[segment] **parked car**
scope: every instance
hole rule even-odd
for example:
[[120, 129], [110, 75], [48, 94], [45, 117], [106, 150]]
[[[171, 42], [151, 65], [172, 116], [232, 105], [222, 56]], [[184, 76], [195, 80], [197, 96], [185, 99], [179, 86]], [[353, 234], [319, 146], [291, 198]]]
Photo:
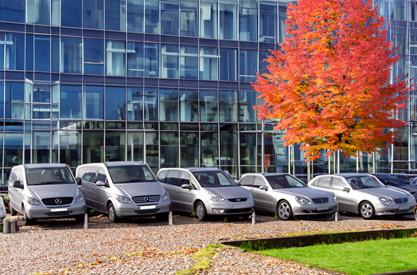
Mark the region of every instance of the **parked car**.
[[254, 209], [268, 212], [277, 213], [278, 217], [283, 220], [287, 220], [291, 219], [295, 216], [308, 215], [333, 215], [337, 210], [337, 205], [334, 194], [332, 192], [314, 189], [309, 187], [303, 182], [297, 178], [287, 173], [244, 173], [239, 181], [242, 186], [250, 191], [254, 201]]
[[412, 186], [414, 185], [400, 183], [397, 179], [393, 177], [389, 174], [381, 173], [374, 173], [376, 174], [371, 174], [378, 178], [378, 180], [382, 182], [385, 185], [389, 187], [391, 186], [392, 187], [401, 189], [406, 191], [410, 193], [414, 198], [417, 202], [417, 186]]
[[253, 211], [253, 200], [249, 191], [239, 186], [239, 184], [231, 178], [229, 174], [217, 168], [163, 168], [158, 171], [157, 178], [170, 195], [172, 204], [172, 210], [190, 213], [194, 211], [199, 220], [204, 220], [210, 215], [250, 215]]
[[6, 210], [4, 202], [2, 197], [0, 197], [0, 224], [4, 223], [3, 222], [3, 220], [6, 216]]
[[18, 211], [24, 215], [27, 224], [35, 223], [36, 219], [53, 218], [73, 217], [78, 221], [83, 221], [86, 210], [86, 206], [84, 197], [80, 191], [69, 168], [66, 164], [47, 164], [43, 163], [41, 164], [27, 164], [14, 166], [11, 171], [8, 182], [8, 186], [9, 208], [12, 215], [16, 215]]
[[388, 174], [393, 177], [399, 181], [399, 183], [404, 184], [410, 184], [412, 180], [412, 178], [407, 175], [403, 173], [390, 173], [392, 174]]
[[412, 214], [417, 201], [409, 193], [391, 189], [383, 185], [373, 175], [358, 173], [340, 173], [342, 174], [326, 175], [316, 177], [307, 184], [311, 187], [330, 191], [335, 193], [339, 211], [356, 213], [367, 219], [371, 218], [376, 215]]
[[168, 214], [170, 210], [170, 199], [168, 194], [156, 179], [147, 164], [143, 163], [126, 161], [128, 162], [110, 162], [86, 164], [78, 166], [76, 170], [76, 181], [80, 185], [80, 189], [85, 196], [87, 207], [108, 215], [109, 220], [113, 222], [119, 222], [123, 218], [137, 216], [155, 216], [159, 219], [168, 219]]

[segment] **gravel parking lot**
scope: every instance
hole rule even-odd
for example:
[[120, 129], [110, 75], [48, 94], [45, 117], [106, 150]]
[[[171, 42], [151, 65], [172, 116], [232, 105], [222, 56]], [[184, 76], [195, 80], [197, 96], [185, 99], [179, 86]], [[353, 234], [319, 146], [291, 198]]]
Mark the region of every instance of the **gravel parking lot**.
[[[225, 222], [220, 218], [205, 222], [200, 222], [195, 218], [175, 214], [173, 218], [174, 226], [152, 219], [134, 219], [118, 224], [110, 223], [106, 216], [94, 216], [89, 218], [89, 230], [83, 230], [83, 224], [76, 223], [75, 220], [40, 220], [38, 225], [30, 226], [22, 226], [17, 234], [0, 234], [0, 274], [172, 274], [192, 267], [196, 263], [191, 255], [201, 248], [228, 240], [273, 237], [302, 232], [368, 230], [402, 228], [413, 228], [417, 225], [414, 216], [376, 218], [372, 220], [365, 220], [353, 215], [339, 215], [340, 219], [336, 223], [332, 218], [324, 219], [298, 219], [290, 221], [281, 221], [271, 215], [257, 215], [257, 223], [253, 226], [250, 220], [234, 220]], [[211, 264], [211, 269], [200, 273], [207, 274], [339, 274], [334, 272], [317, 269], [292, 262], [263, 256], [229, 247], [218, 248]]]

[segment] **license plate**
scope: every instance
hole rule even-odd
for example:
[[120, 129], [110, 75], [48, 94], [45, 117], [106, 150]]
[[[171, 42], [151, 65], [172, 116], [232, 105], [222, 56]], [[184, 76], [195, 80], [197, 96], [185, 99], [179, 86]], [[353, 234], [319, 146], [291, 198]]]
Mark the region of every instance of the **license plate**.
[[324, 211], [329, 209], [329, 207], [319, 207], [318, 206], [317, 211]]
[[67, 208], [55, 208], [51, 209], [51, 212], [62, 212], [67, 211]]
[[232, 204], [232, 208], [243, 208], [247, 207], [247, 204], [245, 203], [241, 204], [243, 203], [238, 203], [240, 204]]
[[155, 209], [156, 207], [156, 205], [150, 205], [148, 206], [140, 206], [141, 211], [142, 210]]
[[399, 207], [399, 210], [407, 210], [411, 207], [407, 206], [403, 206]]

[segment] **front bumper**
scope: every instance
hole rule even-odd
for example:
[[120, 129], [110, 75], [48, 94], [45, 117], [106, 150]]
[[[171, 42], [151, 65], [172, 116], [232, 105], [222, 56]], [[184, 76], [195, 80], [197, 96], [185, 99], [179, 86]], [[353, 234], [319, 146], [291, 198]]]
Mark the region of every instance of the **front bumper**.
[[392, 215], [405, 214], [409, 214], [414, 213], [415, 205], [416, 204], [405, 204], [401, 205], [392, 205], [394, 206], [376, 205], [375, 208], [375, 215], [379, 216], [382, 215]]
[[294, 216], [309, 215], [329, 215], [334, 213], [337, 212], [337, 204], [328, 204], [316, 205], [318, 204], [312, 205], [303, 205], [297, 204], [299, 205], [292, 205], [293, 214]]
[[170, 211], [170, 206], [171, 204], [169, 200], [165, 201], [160, 201], [159, 203], [155, 204], [156, 203], [150, 204], [125, 204], [117, 203], [115, 206], [116, 214], [120, 217], [144, 216], [150, 216], [158, 214], [167, 213]]
[[42, 205], [43, 206], [33, 205], [26, 205], [25, 208], [28, 218], [35, 219], [59, 218], [73, 217], [79, 215], [83, 215], [86, 211], [86, 207], [85, 203], [77, 203], [69, 205], [61, 205], [58, 207], [53, 207]]
[[251, 214], [253, 211], [253, 203], [249, 202], [237, 202], [233, 203], [227, 202], [212, 202], [210, 201], [209, 203], [205, 204], [207, 213], [209, 215], [240, 215]]

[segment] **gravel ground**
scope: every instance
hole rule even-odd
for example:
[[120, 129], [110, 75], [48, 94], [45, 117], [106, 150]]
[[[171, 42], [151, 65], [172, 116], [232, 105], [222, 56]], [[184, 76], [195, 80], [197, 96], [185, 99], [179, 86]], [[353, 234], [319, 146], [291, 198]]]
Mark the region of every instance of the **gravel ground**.
[[[238, 220], [225, 223], [220, 219], [204, 222], [189, 217], [174, 215], [174, 226], [169, 226], [164, 222], [158, 222], [151, 219], [129, 221], [118, 224], [109, 223], [106, 216], [90, 217], [88, 230], [83, 230], [83, 225], [70, 220], [42, 221], [37, 226], [21, 226], [19, 232], [14, 234], [0, 234], [0, 274], [172, 274], [192, 267], [196, 263], [191, 255], [201, 248], [228, 240], [273, 237], [302, 232], [368, 230], [402, 228], [414, 228], [417, 224], [415, 220], [386, 219], [364, 220], [356, 218], [336, 221], [316, 220], [304, 220], [280, 221], [271, 216], [257, 216], [257, 224], [253, 225], [249, 220]], [[230, 247], [218, 248], [209, 270], [199, 273], [204, 274], [339, 274], [334, 272], [317, 269], [289, 261], [277, 259], [248, 252], [244, 253], [239, 249]]]

